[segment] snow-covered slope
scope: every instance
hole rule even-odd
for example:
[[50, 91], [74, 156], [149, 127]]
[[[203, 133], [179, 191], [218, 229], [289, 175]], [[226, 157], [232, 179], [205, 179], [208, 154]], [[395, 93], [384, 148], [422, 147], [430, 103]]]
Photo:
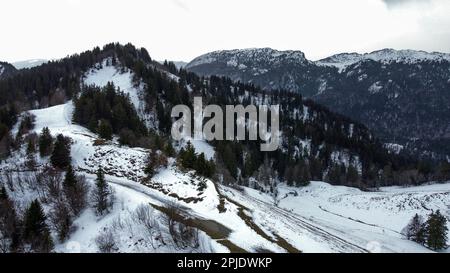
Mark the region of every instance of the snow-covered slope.
[[140, 82], [133, 82], [134, 73], [128, 69], [112, 65], [111, 59], [105, 59], [102, 63], [97, 65], [89, 70], [84, 76], [82, 80], [85, 85], [95, 85], [103, 88], [109, 82], [111, 82], [123, 92], [128, 95], [140, 118], [144, 121], [148, 128], [155, 128], [157, 125], [157, 117], [150, 112], [146, 111], [146, 107], [143, 96], [144, 96], [144, 84]]
[[[114, 232], [119, 252], [189, 252], [193, 251], [208, 252], [247, 251], [294, 252], [428, 252], [422, 246], [406, 240], [400, 232], [415, 212], [426, 216], [431, 210], [440, 209], [448, 218], [450, 201], [450, 184], [433, 185], [411, 188], [382, 188], [380, 192], [363, 192], [353, 188], [332, 186], [322, 182], [314, 182], [305, 188], [291, 188], [280, 184], [277, 198], [246, 188], [242, 190], [216, 185], [210, 180], [198, 177], [192, 172], [186, 173], [179, 170], [174, 163], [174, 159], [170, 159], [168, 168], [163, 170], [151, 180], [143, 184], [139, 183], [146, 154], [145, 149], [121, 147], [114, 141], [101, 146], [93, 145], [97, 136], [86, 129], [70, 122], [73, 106], [69, 103], [44, 109], [30, 111], [36, 118], [35, 132], [46, 126], [55, 134], [62, 133], [72, 139], [72, 156], [75, 167], [93, 183], [95, 170], [101, 166], [107, 174], [106, 179], [115, 189], [117, 196], [114, 210], [105, 218], [99, 218], [88, 208], [75, 222], [77, 229], [66, 242], [57, 245], [55, 250], [63, 252], [97, 252], [95, 240], [100, 233], [109, 231]], [[180, 212], [200, 229], [198, 248], [181, 250], [159, 241], [148, 241], [144, 227], [138, 223], [133, 214], [138, 207], [152, 205], [151, 213], [158, 223], [162, 236], [170, 236], [164, 230], [164, 208], [175, 202], [180, 206]], [[27, 190], [22, 197], [18, 190], [15, 194], [25, 204], [34, 198]], [[19, 164], [18, 159], [25, 156], [17, 155], [9, 160]], [[11, 162], [5, 160], [0, 167], [9, 166]]]
[[[347, 252], [358, 250], [357, 246], [373, 252], [425, 252], [429, 251], [421, 246], [405, 239], [401, 232], [416, 212], [425, 217], [433, 211], [439, 209], [448, 219], [450, 215], [450, 184], [441, 184], [407, 188], [393, 187], [382, 188], [380, 192], [363, 192], [357, 189], [339, 186], [334, 186], [321, 182], [312, 182], [310, 186], [302, 188], [295, 188], [280, 186], [278, 190], [277, 206], [274, 206], [274, 198], [251, 189], [245, 189], [244, 193], [228, 188], [224, 190], [228, 197], [241, 203], [253, 209], [253, 215], [257, 223], [279, 230], [281, 234], [291, 233], [293, 242], [298, 242], [300, 248], [307, 252], [326, 252], [343, 251]], [[334, 236], [340, 238], [342, 243], [334, 245], [335, 241], [326, 239]], [[293, 222], [302, 227], [297, 230], [289, 230]], [[308, 242], [301, 247], [302, 242]]]
[[334, 55], [324, 59], [317, 61], [316, 64], [326, 66], [333, 66], [339, 68], [340, 71], [351, 65], [364, 60], [371, 60], [383, 63], [401, 62], [411, 64], [413, 64], [424, 61], [450, 61], [450, 54], [444, 53], [434, 52], [430, 52], [411, 50], [403, 50], [385, 49], [374, 51], [374, 52], [362, 54], [354, 53], [345, 53]]
[[[121, 147], [114, 141], [97, 147], [94, 143], [97, 136], [81, 126], [71, 124], [71, 116], [73, 109], [72, 102], [68, 103], [44, 109], [30, 111], [36, 118], [35, 132], [39, 132], [44, 127], [48, 127], [53, 135], [60, 133], [72, 139], [71, 155], [73, 164], [77, 171], [86, 175], [92, 182], [96, 171], [100, 166], [105, 171], [108, 182], [114, 186], [119, 198], [113, 213], [99, 221], [89, 209], [76, 220], [78, 227], [77, 231], [71, 236], [67, 244], [57, 246], [57, 251], [67, 251], [67, 247], [78, 246], [80, 251], [92, 252], [96, 250], [94, 239], [98, 236], [100, 231], [111, 229], [118, 220], [130, 215], [135, 207], [140, 205], [151, 204], [157, 206], [166, 206], [177, 201], [187, 216], [200, 224], [204, 231], [203, 248], [189, 251], [216, 251], [225, 252], [238, 249], [251, 252], [261, 248], [274, 252], [285, 252], [286, 250], [277, 244], [268, 240], [254, 232], [238, 214], [239, 207], [232, 203], [222, 200], [213, 183], [209, 180], [199, 178], [191, 173], [184, 173], [178, 170], [170, 159], [170, 167], [160, 173], [151, 181], [143, 185], [138, 182], [143, 176], [143, 171], [147, 150], [137, 148]], [[129, 247], [130, 241], [139, 240], [135, 237], [127, 239], [123, 235], [120, 240], [123, 240], [120, 251], [152, 251], [163, 252], [176, 250], [168, 248], [153, 249], [149, 248], [138, 249]], [[12, 158], [2, 163], [2, 168], [9, 166], [14, 162], [20, 165], [18, 161], [23, 155], [17, 154]], [[219, 237], [213, 240], [209, 237], [209, 233]], [[221, 203], [225, 211], [219, 210]], [[44, 158], [38, 162], [45, 163]], [[223, 234], [218, 231], [223, 230]]]

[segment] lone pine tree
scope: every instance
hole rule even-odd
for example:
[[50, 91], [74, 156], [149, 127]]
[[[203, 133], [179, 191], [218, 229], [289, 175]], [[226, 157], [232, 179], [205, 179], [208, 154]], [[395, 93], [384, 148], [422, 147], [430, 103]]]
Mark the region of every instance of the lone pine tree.
[[67, 190], [75, 188], [77, 181], [77, 179], [75, 173], [71, 164], [67, 167], [67, 169], [64, 180], [63, 185], [66, 191]]
[[35, 252], [48, 252], [52, 251], [53, 247], [53, 241], [50, 235], [49, 229], [46, 223], [46, 216], [40, 203], [37, 199], [32, 201], [25, 213], [24, 226], [24, 237], [26, 242], [30, 244], [31, 250]]
[[435, 211], [429, 217], [426, 224], [427, 230], [427, 243], [428, 247], [434, 250], [439, 250], [444, 249], [447, 245], [447, 231], [448, 233], [447, 225], [447, 221], [445, 217], [441, 214], [439, 210]]
[[71, 162], [70, 151], [70, 144], [68, 140], [61, 134], [60, 133], [57, 137], [55, 142], [53, 151], [50, 159], [53, 166], [61, 169], [65, 169], [69, 166]]
[[100, 169], [97, 171], [97, 175], [95, 188], [93, 192], [93, 197], [94, 206], [98, 215], [104, 215], [104, 214], [109, 212], [109, 211], [113, 205], [113, 197], [114, 199], [113, 193], [111, 188], [107, 183], [105, 179], [103, 171]]
[[89, 188], [83, 176], [77, 176], [72, 166], [70, 164], [67, 169], [63, 183], [63, 187], [65, 196], [68, 203], [68, 205], [72, 212], [75, 216], [80, 214], [82, 210], [86, 207], [87, 201], [87, 195]]
[[104, 120], [101, 120], [98, 128], [98, 132], [100, 137], [107, 140], [111, 140], [112, 138], [113, 130], [108, 120], [102, 119]]
[[0, 233], [2, 236], [2, 251], [8, 250], [12, 252], [17, 251], [20, 247], [22, 242], [21, 237], [21, 231], [20, 224], [14, 204], [12, 200], [10, 200], [6, 190], [4, 186], [0, 190]]
[[3, 185], [0, 190], [0, 200], [7, 200], [9, 197], [7, 193], [6, 189]]
[[39, 137], [39, 152], [42, 157], [50, 155], [52, 150], [53, 139], [50, 133], [50, 131], [48, 127], [44, 127]]

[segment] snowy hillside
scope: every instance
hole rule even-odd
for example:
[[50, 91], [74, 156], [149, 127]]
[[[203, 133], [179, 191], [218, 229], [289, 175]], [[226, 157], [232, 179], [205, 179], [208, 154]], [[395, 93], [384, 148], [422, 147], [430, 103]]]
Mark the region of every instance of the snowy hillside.
[[[72, 103], [65, 104], [40, 110], [29, 111], [36, 116], [35, 132], [39, 132], [46, 125], [54, 135], [61, 133], [72, 139], [72, 161], [77, 170], [86, 175], [91, 182], [95, 176], [91, 175], [101, 166], [107, 175], [108, 182], [113, 184], [118, 196], [114, 212], [99, 221], [89, 209], [76, 220], [78, 228], [68, 241], [69, 246], [76, 245], [82, 253], [95, 251], [95, 244], [94, 240], [102, 230], [109, 230], [120, 219], [124, 221], [131, 215], [133, 210], [140, 205], [166, 206], [174, 202], [179, 202], [188, 217], [199, 224], [204, 232], [213, 236], [215, 241], [204, 235], [207, 241], [201, 243], [204, 248], [187, 250], [204, 252], [213, 251], [254, 251], [261, 248], [274, 252], [280, 252], [287, 251], [275, 243], [267, 240], [254, 232], [238, 214], [240, 207], [222, 199], [211, 181], [198, 178], [192, 174], [181, 173], [172, 163], [167, 170], [163, 171], [150, 182], [145, 185], [138, 183], [143, 174], [142, 170], [144, 166], [143, 161], [146, 156], [146, 151], [142, 149], [131, 149], [127, 147], [121, 147], [113, 141], [107, 145], [95, 146], [94, 141], [98, 138], [83, 127], [71, 124]], [[140, 245], [141, 249], [129, 246], [140, 238], [125, 239], [131, 234], [124, 234], [123, 241], [119, 246], [119, 251], [152, 251], [163, 252], [176, 250], [164, 247], [155, 249]], [[21, 154], [16, 154], [11, 159], [4, 162], [1, 167], [6, 168], [14, 162], [19, 165]], [[16, 196], [24, 203], [31, 201], [30, 192], [25, 191], [24, 195]], [[67, 245], [60, 245], [55, 248], [59, 251], [67, 251]], [[198, 183], [206, 183], [206, 188], [200, 191]], [[225, 211], [218, 210], [221, 204]], [[223, 246], [217, 246], [216, 241]], [[243, 242], [240, 238], [247, 238]], [[127, 231], [120, 230], [121, 234]]]
[[[273, 205], [274, 201], [272, 197], [247, 188], [242, 192], [231, 189], [223, 189], [227, 196], [253, 209], [256, 223], [275, 229], [283, 229], [285, 233], [289, 232], [287, 223], [295, 222], [298, 226], [302, 226], [292, 238], [300, 243], [307, 241], [301, 249], [307, 252], [325, 252], [358, 250], [357, 246], [370, 251], [381, 252], [424, 252], [429, 251], [413, 242], [405, 240], [401, 231], [416, 213], [425, 217], [433, 211], [440, 209], [448, 219], [450, 215], [450, 184], [441, 184], [407, 188], [393, 187], [382, 188], [380, 192], [363, 192], [357, 189], [339, 186], [334, 186], [321, 182], [312, 182], [311, 185], [300, 189], [282, 186], [278, 190], [277, 206]], [[330, 240], [325, 240], [329, 236], [336, 236], [345, 243], [332, 245]], [[317, 241], [311, 242], [312, 237]]]
[[[199, 226], [201, 247], [184, 251], [218, 252], [239, 251], [260, 251], [283, 252], [289, 251], [316, 252], [424, 252], [428, 250], [415, 243], [405, 240], [400, 232], [415, 213], [426, 215], [432, 210], [439, 209], [449, 218], [450, 184], [434, 185], [410, 188], [382, 188], [380, 192], [363, 192], [353, 188], [332, 186], [322, 182], [313, 182], [309, 187], [299, 188], [279, 186], [277, 199], [248, 188], [241, 191], [224, 186], [217, 187], [212, 181], [200, 178], [191, 173], [182, 172], [172, 163], [149, 182], [142, 184], [138, 182], [141, 176], [145, 150], [121, 147], [113, 141], [104, 146], [93, 146], [96, 136], [84, 128], [71, 123], [72, 103], [30, 112], [36, 116], [35, 131], [39, 132], [43, 126], [48, 126], [53, 134], [62, 133], [72, 139], [72, 159], [78, 171], [85, 174], [91, 182], [94, 178], [93, 172], [101, 165], [107, 174], [107, 180], [114, 188], [117, 194], [115, 209], [106, 217], [99, 220], [91, 209], [87, 209], [75, 222], [78, 227], [67, 242], [56, 246], [56, 251], [67, 251], [96, 252], [95, 237], [106, 230], [113, 230], [118, 239], [118, 252], [165, 252], [177, 250], [162, 244], [156, 248], [157, 243], [150, 244], [139, 231], [142, 227], [131, 216], [140, 205], [152, 204], [155, 219], [159, 219], [162, 231], [163, 224], [161, 208], [177, 201], [185, 215]], [[25, 203], [31, 200], [29, 193], [23, 196], [17, 191], [16, 196]], [[207, 187], [200, 189], [199, 185], [204, 183]], [[132, 225], [126, 229], [121, 225]], [[2, 166], [8, 165], [8, 160]]]
[[116, 88], [118, 87], [123, 92], [128, 95], [139, 116], [145, 123], [148, 128], [154, 128], [157, 124], [157, 118], [145, 110], [146, 106], [143, 97], [144, 96], [143, 92], [144, 84], [140, 82], [133, 82], [134, 75], [133, 72], [127, 69], [112, 65], [111, 59], [106, 59], [100, 64], [98, 64], [85, 74], [82, 80], [85, 85], [95, 85], [103, 88], [108, 82], [112, 82]]
[[409, 64], [413, 64], [424, 61], [450, 61], [450, 54], [435, 52], [430, 53], [424, 51], [406, 50], [382, 49], [374, 52], [362, 54], [354, 53], [344, 53], [331, 56], [316, 62], [315, 63], [319, 65], [328, 66], [333, 66], [339, 68], [340, 71], [344, 70], [346, 67], [364, 60], [371, 60], [383, 63], [401, 62]]

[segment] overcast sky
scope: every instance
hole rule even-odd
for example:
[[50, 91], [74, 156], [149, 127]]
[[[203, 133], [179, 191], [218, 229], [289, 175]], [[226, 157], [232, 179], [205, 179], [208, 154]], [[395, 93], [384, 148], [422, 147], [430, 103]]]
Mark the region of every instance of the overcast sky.
[[83, 51], [110, 42], [131, 42], [137, 46], [147, 48], [154, 59], [161, 60], [167, 59], [188, 61], [197, 56], [212, 50], [257, 47], [266, 47], [301, 50], [312, 60], [342, 52], [366, 52], [388, 47], [399, 49], [420, 49], [430, 51], [450, 52], [450, 0], [125, 0], [1, 0], [0, 60], [11, 62], [35, 58], [52, 59]]

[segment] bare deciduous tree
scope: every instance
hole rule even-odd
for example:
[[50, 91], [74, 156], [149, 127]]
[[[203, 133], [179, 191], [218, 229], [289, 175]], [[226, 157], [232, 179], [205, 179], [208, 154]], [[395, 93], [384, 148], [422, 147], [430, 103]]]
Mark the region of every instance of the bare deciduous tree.
[[115, 252], [118, 250], [116, 245], [115, 236], [115, 235], [111, 229], [106, 229], [96, 237], [95, 241], [98, 248], [100, 252], [105, 253], [110, 253]]

